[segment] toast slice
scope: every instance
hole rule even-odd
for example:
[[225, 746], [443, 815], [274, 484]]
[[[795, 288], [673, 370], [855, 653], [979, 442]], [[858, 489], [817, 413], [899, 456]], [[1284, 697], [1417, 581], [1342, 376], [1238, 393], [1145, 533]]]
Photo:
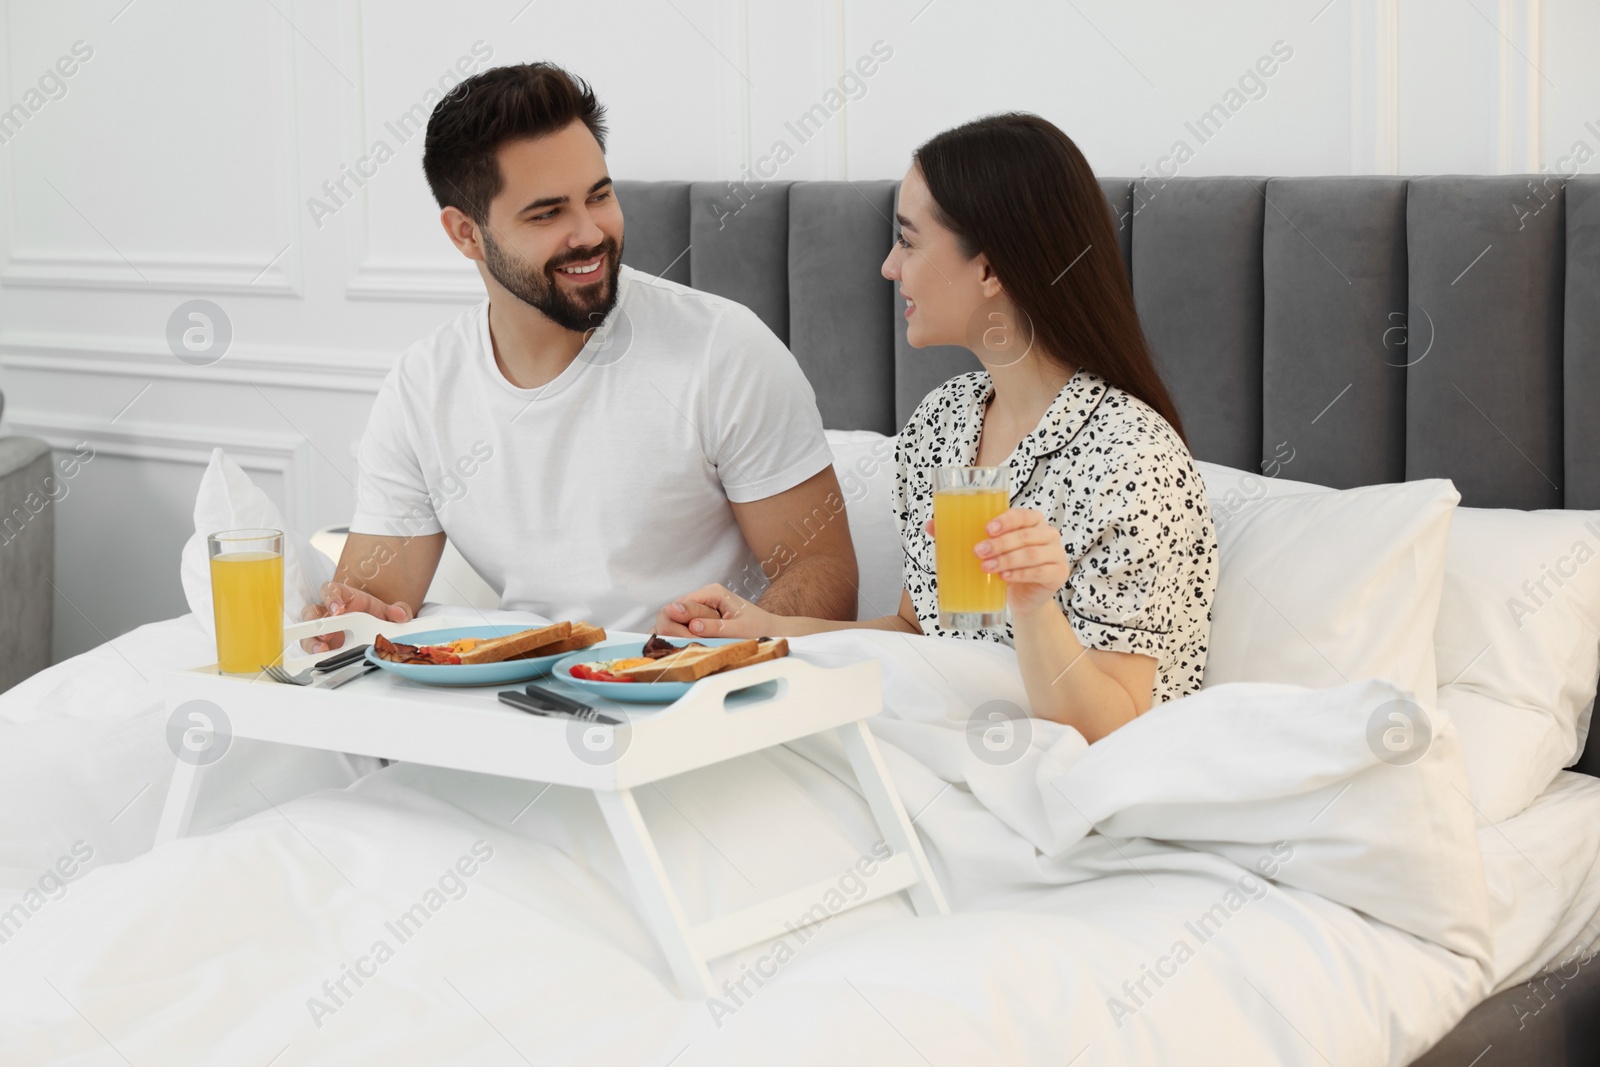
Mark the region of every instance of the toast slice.
[[716, 647], [694, 647], [686, 648], [648, 664], [621, 670], [616, 673], [640, 682], [691, 682], [742, 662], [758, 652], [758, 643], [754, 638]]
[[522, 659], [562, 654], [580, 650], [602, 642], [606, 639], [606, 632], [603, 628], [586, 623], [580, 622], [572, 624], [569, 636], [552, 644], [543, 646], [510, 658]]
[[724, 669], [733, 669], [752, 665], [788, 656], [789, 648], [785, 638], [760, 638], [758, 650], [755, 654]]
[[692, 647], [662, 658], [649, 665], [623, 669], [617, 673], [642, 681], [694, 681], [707, 676], [787, 656], [789, 649], [785, 638], [761, 638], [754, 641], [744, 641], [714, 648]]
[[496, 662], [524, 655], [568, 638], [573, 625], [565, 620], [548, 626], [521, 631], [507, 636], [481, 642], [469, 652], [461, 653], [459, 659], [462, 664], [476, 664]]

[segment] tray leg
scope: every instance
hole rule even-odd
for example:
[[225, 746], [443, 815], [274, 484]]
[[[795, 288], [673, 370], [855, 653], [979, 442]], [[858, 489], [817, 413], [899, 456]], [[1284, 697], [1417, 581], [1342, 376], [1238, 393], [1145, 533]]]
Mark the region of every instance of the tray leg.
[[949, 914], [949, 908], [932, 870], [913, 825], [889, 777], [885, 763], [864, 720], [838, 727], [838, 734], [881, 833], [896, 852], [908, 855], [919, 876], [919, 881], [907, 890], [917, 915]]
[[155, 835], [153, 847], [159, 846], [184, 835], [188, 830], [203, 777], [204, 767], [180, 760], [175, 765], [172, 779]]
[[693, 947], [689, 927], [631, 790], [610, 791], [596, 789], [594, 794], [633, 881], [647, 922], [656, 936], [684, 997], [696, 998], [710, 996], [711, 980], [705, 962]]

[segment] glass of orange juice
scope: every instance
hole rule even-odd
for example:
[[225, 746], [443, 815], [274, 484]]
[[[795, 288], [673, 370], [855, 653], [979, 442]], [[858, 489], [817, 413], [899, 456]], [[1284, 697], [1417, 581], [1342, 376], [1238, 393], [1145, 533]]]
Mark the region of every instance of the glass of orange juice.
[[265, 666], [279, 663], [284, 648], [283, 625], [284, 595], [282, 531], [268, 529], [244, 529], [218, 532], [207, 536], [219, 671], [234, 674], [259, 674]]
[[940, 627], [962, 631], [1005, 625], [1006, 583], [996, 574], [986, 572], [974, 550], [978, 542], [987, 538], [986, 524], [1010, 508], [1005, 467], [943, 467], [937, 469], [933, 502], [935, 529], [935, 558]]

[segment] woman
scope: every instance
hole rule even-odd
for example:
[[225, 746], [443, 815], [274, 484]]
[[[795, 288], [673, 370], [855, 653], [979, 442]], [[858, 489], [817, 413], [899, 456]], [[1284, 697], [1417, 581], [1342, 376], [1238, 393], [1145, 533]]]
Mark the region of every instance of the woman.
[[[965, 344], [986, 368], [951, 379], [924, 399], [897, 438], [895, 503], [905, 555], [905, 586], [898, 614], [856, 623], [772, 615], [718, 585], [699, 590], [669, 612], [698, 636], [798, 635], [854, 627], [1001, 641], [1014, 646], [1034, 715], [1073, 725], [1092, 743], [1157, 704], [1193, 692], [1201, 685], [1215, 584], [1216, 541], [1203, 487], [1182, 436], [1181, 422], [1142, 334], [1107, 204], [1087, 162], [1067, 135], [1038, 116], [1003, 113], [944, 132], [920, 147], [899, 191], [898, 237], [881, 270], [905, 296], [908, 340], [914, 346]], [[932, 478], [940, 466], [1005, 466], [1013, 507], [993, 521], [975, 550], [985, 569], [1005, 579], [1010, 620], [1004, 631], [951, 632], [940, 629], [933, 554]]]

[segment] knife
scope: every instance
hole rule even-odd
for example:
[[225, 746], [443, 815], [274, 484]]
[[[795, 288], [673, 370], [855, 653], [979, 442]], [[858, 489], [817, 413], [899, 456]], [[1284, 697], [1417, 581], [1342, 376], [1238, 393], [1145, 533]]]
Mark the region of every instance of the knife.
[[320, 673], [332, 671], [363, 658], [370, 645], [362, 644], [351, 648], [341, 650], [315, 663], [312, 668], [313, 672]]
[[538, 698], [515, 690], [503, 690], [497, 695], [500, 701], [525, 712], [536, 715], [548, 717], [565, 718], [581, 722], [590, 722], [601, 725], [622, 726], [621, 720], [595, 711], [587, 705], [583, 705], [583, 712], [551, 706]]
[[374, 664], [361, 660], [318, 674], [308, 687], [317, 688], [334, 689], [379, 668]]
[[525, 693], [541, 706], [568, 713], [579, 713], [591, 710], [591, 705], [544, 687], [529, 683], [524, 686]]

